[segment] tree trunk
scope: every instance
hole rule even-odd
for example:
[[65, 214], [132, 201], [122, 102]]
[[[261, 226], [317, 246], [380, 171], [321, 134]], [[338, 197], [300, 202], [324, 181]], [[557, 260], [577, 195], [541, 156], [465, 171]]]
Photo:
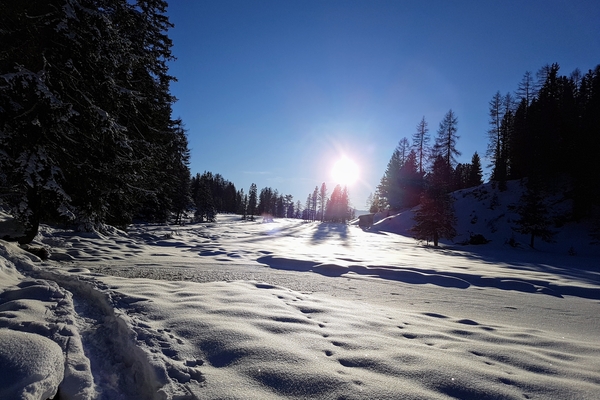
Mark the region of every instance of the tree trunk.
[[534, 248], [534, 241], [535, 237], [534, 233], [531, 234], [530, 243], [530, 247], [533, 248]]
[[27, 221], [24, 221], [24, 236], [17, 238], [18, 244], [27, 244], [33, 241], [39, 230], [39, 226], [41, 213], [41, 197], [38, 192], [37, 188], [30, 188], [27, 193], [28, 205], [32, 213], [28, 216]]

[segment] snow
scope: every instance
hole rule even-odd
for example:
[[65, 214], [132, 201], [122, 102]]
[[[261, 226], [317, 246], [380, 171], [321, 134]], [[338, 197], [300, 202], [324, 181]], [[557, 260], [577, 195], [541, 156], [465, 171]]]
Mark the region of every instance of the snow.
[[[477, 221], [467, 227], [493, 241], [483, 246], [461, 246], [447, 242], [439, 250], [418, 244], [414, 239], [396, 233], [406, 229], [411, 211], [381, 220], [371, 231], [340, 224], [309, 223], [282, 218], [270, 223], [245, 222], [232, 215], [219, 215], [217, 223], [180, 226], [138, 224], [124, 232], [117, 230], [88, 234], [42, 226], [34, 244], [49, 247], [50, 259], [46, 262], [8, 242], [0, 241], [0, 398], [45, 400], [59, 394], [60, 399], [449, 399], [548, 399], [596, 399], [600, 390], [600, 276], [597, 249], [587, 243], [582, 227], [564, 226], [555, 244], [540, 251], [505, 244], [507, 215], [497, 219], [494, 233], [488, 223], [502, 207], [489, 209], [489, 202], [470, 202], [476, 195], [457, 193], [457, 212], [477, 215]], [[573, 241], [578, 249], [576, 257], [566, 254]]]

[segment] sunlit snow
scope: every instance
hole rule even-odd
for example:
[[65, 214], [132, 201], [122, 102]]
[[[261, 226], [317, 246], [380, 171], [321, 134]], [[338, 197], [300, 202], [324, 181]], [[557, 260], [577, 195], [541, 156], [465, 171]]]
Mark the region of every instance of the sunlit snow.
[[[278, 219], [270, 223], [240, 221], [239, 216], [219, 215], [217, 223], [179, 226], [133, 224], [127, 233], [115, 230], [111, 234], [75, 233], [44, 226], [35, 241], [50, 247], [51, 259], [45, 262], [9, 243], [0, 241], [0, 365], [3, 369], [0, 398], [47, 399], [58, 391], [60, 399], [518, 399], [596, 399], [600, 389], [600, 277], [597, 254], [569, 255], [561, 250], [552, 252], [509, 247], [500, 238], [508, 233], [498, 230], [494, 241], [484, 246], [445, 245], [440, 250], [415, 243], [414, 239], [394, 233], [406, 228], [407, 215], [392, 216], [366, 232], [355, 226]], [[478, 208], [479, 218], [491, 218], [489, 212]]]

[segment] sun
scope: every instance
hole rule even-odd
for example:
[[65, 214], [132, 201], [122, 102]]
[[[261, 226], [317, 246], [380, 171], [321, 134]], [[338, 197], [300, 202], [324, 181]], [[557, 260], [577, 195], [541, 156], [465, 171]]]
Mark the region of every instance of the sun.
[[358, 179], [359, 175], [359, 168], [357, 164], [350, 159], [344, 156], [335, 162], [331, 171], [331, 175], [336, 184], [339, 184], [343, 186], [350, 186], [355, 183]]

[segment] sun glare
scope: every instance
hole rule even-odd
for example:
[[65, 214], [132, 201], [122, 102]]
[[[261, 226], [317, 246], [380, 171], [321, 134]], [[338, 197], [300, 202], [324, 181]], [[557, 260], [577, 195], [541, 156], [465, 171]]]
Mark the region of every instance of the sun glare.
[[336, 184], [339, 184], [343, 186], [350, 186], [356, 182], [358, 178], [359, 172], [358, 165], [347, 157], [343, 157], [334, 164], [331, 173], [332, 177]]

